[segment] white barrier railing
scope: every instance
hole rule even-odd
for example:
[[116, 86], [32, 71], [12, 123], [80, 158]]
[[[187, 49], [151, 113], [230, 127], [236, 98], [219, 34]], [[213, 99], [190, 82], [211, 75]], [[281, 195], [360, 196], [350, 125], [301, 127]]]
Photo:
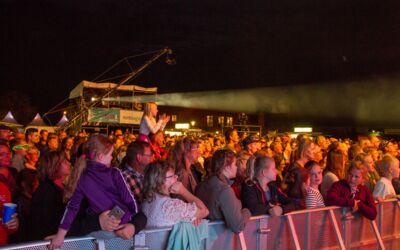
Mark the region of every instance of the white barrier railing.
[[[252, 217], [243, 232], [236, 234], [227, 229], [223, 221], [214, 221], [209, 223], [209, 237], [202, 242], [202, 249], [226, 249], [302, 249], [357, 249], [361, 248], [372, 249], [400, 249], [400, 204], [397, 199], [393, 199], [377, 204], [378, 214], [376, 221], [371, 221], [361, 216], [351, 214], [345, 208], [333, 207], [295, 211], [279, 217], [259, 216]], [[123, 240], [119, 238], [108, 240], [102, 240], [91, 237], [71, 238], [67, 239], [61, 249], [91, 249], [97, 249], [101, 250], [108, 249], [136, 249], [140, 250], [149, 249], [165, 249], [167, 244], [171, 227], [163, 228], [147, 228], [135, 236], [133, 240]], [[47, 249], [48, 241], [40, 241], [14, 245], [8, 245], [0, 249], [8, 249], [43, 250]]]

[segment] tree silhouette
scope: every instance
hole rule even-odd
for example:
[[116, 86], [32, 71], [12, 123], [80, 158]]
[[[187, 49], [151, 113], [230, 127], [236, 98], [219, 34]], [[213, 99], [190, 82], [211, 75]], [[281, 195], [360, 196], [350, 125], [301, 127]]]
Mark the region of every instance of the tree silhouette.
[[7, 112], [10, 111], [12, 112], [16, 120], [21, 124], [25, 125], [29, 123], [37, 112], [37, 108], [32, 104], [30, 98], [25, 94], [21, 92], [17, 91], [8, 91], [10, 92], [0, 93], [0, 112], [1, 118], [4, 117]]

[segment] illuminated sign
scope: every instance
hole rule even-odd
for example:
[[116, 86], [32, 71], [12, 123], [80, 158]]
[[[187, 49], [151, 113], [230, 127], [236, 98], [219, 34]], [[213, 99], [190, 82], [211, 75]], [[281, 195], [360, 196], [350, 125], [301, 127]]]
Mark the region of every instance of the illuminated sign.
[[309, 132], [308, 133], [312, 132], [312, 127], [295, 127], [294, 130], [295, 133]]
[[182, 132], [178, 131], [165, 131], [165, 134], [167, 134], [171, 136], [182, 136]]
[[189, 129], [189, 123], [176, 123], [175, 125], [175, 129]]

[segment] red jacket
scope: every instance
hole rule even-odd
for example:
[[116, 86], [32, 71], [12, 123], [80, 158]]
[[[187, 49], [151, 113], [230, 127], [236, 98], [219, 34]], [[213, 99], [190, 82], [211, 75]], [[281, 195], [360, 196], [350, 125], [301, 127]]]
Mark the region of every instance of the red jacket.
[[[0, 182], [0, 214], [2, 218], [3, 212], [3, 204], [6, 203], [10, 203], [11, 201], [11, 197], [10, 192], [7, 186], [2, 182]], [[1, 223], [0, 224], [0, 246], [8, 243], [8, 235], [12, 232], [9, 232], [7, 228]]]
[[361, 200], [358, 204], [358, 210], [362, 215], [371, 220], [375, 219], [377, 215], [377, 211], [373, 197], [369, 189], [362, 185], [357, 186], [357, 191], [354, 197], [351, 194], [351, 188], [346, 180], [341, 180], [334, 183], [329, 190], [327, 194], [326, 201], [327, 206], [334, 206], [349, 207], [353, 208], [356, 200]]

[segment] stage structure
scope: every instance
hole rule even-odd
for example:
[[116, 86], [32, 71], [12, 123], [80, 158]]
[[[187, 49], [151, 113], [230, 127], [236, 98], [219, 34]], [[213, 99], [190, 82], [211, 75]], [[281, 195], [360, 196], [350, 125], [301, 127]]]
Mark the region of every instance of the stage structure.
[[[152, 57], [143, 64], [129, 73], [124, 75], [120, 81], [115, 83], [108, 81], [82, 81], [69, 93], [69, 98], [70, 105], [68, 109], [67, 116], [69, 121], [61, 125], [58, 130], [67, 130], [71, 133], [74, 134], [84, 129], [104, 133], [108, 133], [109, 126], [116, 127], [139, 127], [140, 120], [143, 113], [143, 100], [148, 101], [156, 101], [157, 93], [157, 87], [143, 87], [136, 85], [128, 85], [128, 82], [135, 78], [152, 63], [165, 54], [169, 55], [173, 52], [169, 48], [165, 48], [152, 53]], [[133, 102], [121, 102], [119, 98], [125, 98], [132, 97]], [[48, 112], [49, 113], [56, 111], [57, 106]], [[116, 64], [126, 60], [124, 59]]]
[[[74, 125], [69, 128], [73, 131], [80, 131], [81, 129], [94, 130], [100, 132], [104, 132], [111, 126], [115, 127], [126, 126], [134, 127], [139, 125], [143, 113], [142, 109], [143, 103], [132, 102], [132, 103], [121, 102], [118, 100], [122, 97], [130, 97], [135, 98], [139, 96], [148, 95], [152, 97], [154, 102], [157, 92], [157, 88], [155, 87], [147, 88], [136, 85], [118, 85], [114, 83], [99, 83], [87, 81], [81, 81], [70, 93], [69, 97], [73, 105], [71, 105], [77, 107], [77, 112], [73, 116], [79, 115], [79, 119], [76, 119]], [[62, 130], [66, 127], [61, 126]], [[92, 104], [96, 102], [96, 106]]]

